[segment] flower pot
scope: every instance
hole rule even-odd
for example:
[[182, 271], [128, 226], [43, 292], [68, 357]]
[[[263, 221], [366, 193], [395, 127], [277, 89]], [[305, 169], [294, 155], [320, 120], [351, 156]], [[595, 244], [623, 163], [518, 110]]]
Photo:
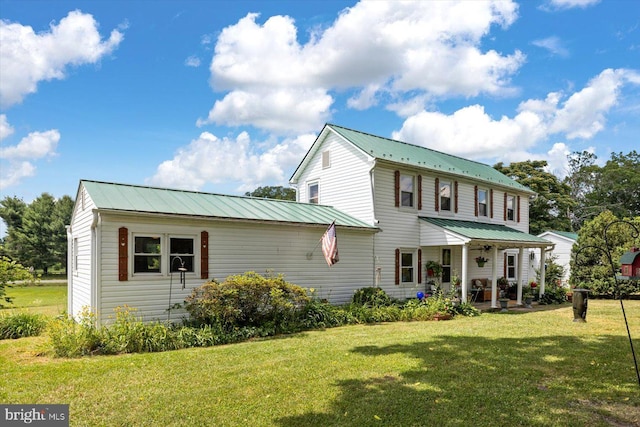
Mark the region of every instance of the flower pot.
[[486, 262], [477, 262], [478, 267], [484, 267], [485, 263]]
[[532, 302], [533, 298], [531, 297], [525, 297], [524, 302], [526, 308], [532, 308]]
[[508, 304], [509, 300], [507, 299], [500, 299], [499, 301], [501, 308], [501, 312], [507, 312], [508, 310]]

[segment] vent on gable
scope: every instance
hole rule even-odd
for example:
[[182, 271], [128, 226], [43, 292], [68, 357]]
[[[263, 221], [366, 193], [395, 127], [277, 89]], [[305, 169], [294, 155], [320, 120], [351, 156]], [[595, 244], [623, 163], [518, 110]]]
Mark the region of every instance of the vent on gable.
[[331, 166], [330, 161], [330, 153], [327, 149], [327, 151], [322, 152], [322, 168], [325, 169], [330, 167]]

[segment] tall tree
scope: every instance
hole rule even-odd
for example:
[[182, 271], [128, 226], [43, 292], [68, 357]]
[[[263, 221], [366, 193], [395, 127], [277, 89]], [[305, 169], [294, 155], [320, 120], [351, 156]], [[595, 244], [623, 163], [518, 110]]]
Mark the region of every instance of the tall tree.
[[0, 203], [0, 216], [5, 222], [7, 229], [7, 234], [4, 239], [3, 252], [1, 255], [6, 255], [10, 256], [18, 250], [18, 242], [16, 236], [16, 232], [22, 228], [22, 219], [27, 206], [23, 200], [16, 197], [10, 197], [6, 196]]
[[265, 186], [263, 187], [259, 187], [251, 192], [246, 192], [245, 195], [255, 197], [272, 199], [289, 200], [296, 201], [296, 193], [294, 189], [290, 188], [285, 188], [281, 186]]
[[586, 196], [586, 204], [592, 206], [602, 206], [612, 211], [614, 215], [620, 218], [625, 217], [632, 217], [640, 215], [640, 154], [634, 150], [626, 155], [622, 153], [612, 153], [611, 158], [605, 165], [597, 171], [595, 179], [597, 183]]
[[66, 195], [56, 201], [52, 217], [52, 239], [54, 243], [54, 256], [63, 266], [67, 267], [67, 237], [66, 226], [70, 224], [74, 205], [73, 199]]
[[587, 197], [593, 190], [596, 184], [596, 178], [600, 168], [595, 163], [597, 159], [596, 155], [587, 151], [574, 152], [568, 156], [569, 170], [563, 182], [570, 187], [570, 196], [575, 202], [574, 208], [570, 215], [571, 222], [573, 230], [579, 230], [584, 221], [594, 217], [606, 209], [604, 206], [595, 206], [587, 204]]
[[19, 247], [17, 253], [18, 259], [24, 264], [32, 266], [37, 269], [42, 268], [46, 274], [50, 265], [55, 263], [56, 259], [55, 254], [53, 215], [55, 204], [55, 199], [49, 193], [43, 193], [40, 197], [36, 198], [26, 209], [23, 216], [21, 229], [17, 232], [17, 236], [19, 243]]
[[495, 164], [494, 168], [537, 193], [537, 197], [529, 201], [529, 226], [531, 234], [538, 234], [547, 230], [571, 231], [571, 225], [568, 213], [572, 210], [575, 203], [570, 196], [570, 187], [561, 181], [554, 175], [546, 171], [547, 162], [543, 160], [530, 160], [528, 161], [511, 163], [508, 167], [501, 163]]

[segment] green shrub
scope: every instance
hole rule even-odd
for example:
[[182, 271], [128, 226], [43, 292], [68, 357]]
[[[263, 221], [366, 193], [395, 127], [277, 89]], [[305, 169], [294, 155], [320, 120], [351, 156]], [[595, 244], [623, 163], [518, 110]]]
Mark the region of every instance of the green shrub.
[[73, 318], [66, 316], [61, 316], [50, 322], [48, 326], [48, 336], [55, 356], [60, 357], [76, 357], [100, 353], [102, 342], [101, 332], [95, 325], [95, 314], [85, 308], [80, 316], [80, 321], [76, 322]]
[[24, 337], [37, 336], [44, 330], [47, 324], [46, 318], [40, 314], [24, 312], [0, 316], [0, 339], [15, 339]]
[[375, 287], [364, 287], [366, 288], [361, 288], [355, 291], [352, 299], [352, 303], [357, 305], [375, 307], [383, 307], [388, 306], [392, 304], [392, 300], [386, 293], [383, 289]]
[[539, 304], [544, 305], [555, 304], [559, 304], [563, 303], [567, 301], [567, 289], [563, 287], [553, 283], [549, 283], [545, 288], [545, 293], [540, 296], [539, 300]]
[[212, 280], [193, 290], [191, 295], [185, 299], [185, 307], [194, 321], [200, 324], [219, 324], [226, 330], [244, 327], [251, 327], [271, 329], [276, 332], [291, 331], [300, 319], [304, 309], [310, 299], [303, 288], [286, 282], [281, 275], [270, 277], [264, 277], [254, 272], [248, 272], [242, 275], [229, 276], [222, 284]]

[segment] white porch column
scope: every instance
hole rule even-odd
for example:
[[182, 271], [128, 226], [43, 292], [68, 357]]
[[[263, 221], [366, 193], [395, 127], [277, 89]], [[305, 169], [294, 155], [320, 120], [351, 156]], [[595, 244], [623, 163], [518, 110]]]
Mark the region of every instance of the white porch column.
[[522, 305], [523, 283], [524, 277], [524, 273], [526, 262], [525, 255], [525, 248], [521, 246], [519, 249], [519, 262], [518, 273], [517, 296], [517, 305], [520, 306]]
[[539, 292], [540, 296], [545, 293], [545, 286], [546, 264], [546, 248], [541, 248], [540, 265], [540, 285], [539, 283], [540, 288]]
[[491, 308], [498, 308], [497, 301], [498, 294], [497, 287], [497, 282], [498, 260], [498, 249], [497, 245], [493, 245], [492, 265], [492, 269], [491, 292]]
[[468, 268], [468, 252], [469, 248], [467, 244], [462, 245], [462, 266], [461, 281], [462, 279], [461, 288], [461, 302], [467, 302], [468, 282], [467, 278], [468, 274], [467, 272]]

